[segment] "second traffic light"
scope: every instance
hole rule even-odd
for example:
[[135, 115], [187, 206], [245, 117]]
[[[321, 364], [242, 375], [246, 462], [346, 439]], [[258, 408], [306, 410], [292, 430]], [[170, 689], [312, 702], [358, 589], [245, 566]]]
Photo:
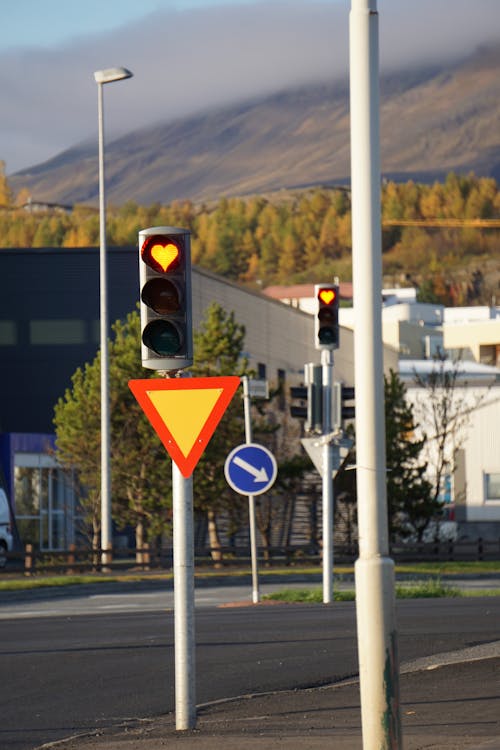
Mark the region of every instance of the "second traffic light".
[[344, 429], [344, 422], [349, 422], [355, 419], [355, 404], [345, 404], [346, 401], [354, 402], [355, 398], [355, 388], [351, 386], [346, 386], [339, 382], [334, 382], [332, 392], [332, 406], [333, 424], [336, 429]]
[[332, 350], [339, 348], [339, 289], [338, 285], [332, 284], [315, 285], [315, 345], [316, 349], [327, 349]]
[[305, 401], [308, 405], [291, 405], [290, 409], [290, 413], [292, 417], [300, 418], [305, 420], [305, 431], [308, 433], [315, 432], [321, 434], [323, 424], [322, 401], [322, 368], [320, 364], [308, 363], [304, 366], [305, 386], [290, 387], [290, 394], [292, 399], [297, 399], [303, 403]]
[[190, 240], [190, 234], [188, 230], [172, 227], [153, 227], [139, 232], [140, 305], [141, 327], [141, 351], [142, 365], [147, 368], [167, 372], [175, 371], [191, 366], [193, 361]]

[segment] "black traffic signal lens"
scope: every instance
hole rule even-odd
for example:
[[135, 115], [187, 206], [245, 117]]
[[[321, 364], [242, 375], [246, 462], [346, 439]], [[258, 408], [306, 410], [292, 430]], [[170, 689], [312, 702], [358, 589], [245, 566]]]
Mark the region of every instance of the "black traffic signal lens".
[[335, 330], [331, 327], [324, 327], [319, 329], [318, 334], [318, 338], [320, 343], [324, 345], [333, 344], [337, 342], [337, 335]]
[[160, 273], [168, 273], [177, 270], [181, 265], [183, 257], [183, 248], [181, 239], [176, 237], [171, 237], [164, 235], [152, 235], [145, 240], [141, 249], [141, 257], [144, 263], [154, 270]]
[[183, 343], [180, 331], [172, 322], [160, 319], [151, 321], [145, 328], [142, 337], [144, 345], [161, 356], [172, 356], [178, 353]]
[[327, 345], [336, 343], [337, 339], [335, 310], [330, 307], [324, 307], [318, 313], [318, 319], [320, 323], [318, 331], [318, 337], [320, 344]]
[[332, 308], [325, 307], [319, 310], [318, 314], [318, 318], [321, 324], [326, 326], [331, 325], [331, 326], [335, 325], [336, 315], [336, 311]]
[[173, 282], [159, 276], [148, 281], [142, 289], [141, 298], [144, 303], [160, 315], [165, 315], [178, 312], [181, 308], [180, 292], [177, 286]]

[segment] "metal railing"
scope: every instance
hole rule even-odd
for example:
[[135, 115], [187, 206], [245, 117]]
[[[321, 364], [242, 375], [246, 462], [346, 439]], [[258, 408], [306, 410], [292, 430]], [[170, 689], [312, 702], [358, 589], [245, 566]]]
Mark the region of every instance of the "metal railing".
[[[28, 544], [23, 551], [8, 554], [5, 570], [29, 575], [55, 574], [114, 573], [140, 571], [167, 571], [172, 569], [173, 549], [146, 545], [141, 549], [116, 549], [110, 562], [102, 563], [101, 550], [72, 546], [68, 550], [54, 551], [41, 551]], [[396, 563], [490, 561], [500, 561], [500, 540], [477, 539], [470, 541], [446, 541], [404, 544], [392, 544], [391, 556]], [[301, 546], [259, 547], [258, 552], [259, 564], [265, 568], [284, 566], [289, 567], [320, 566], [322, 562], [321, 548], [310, 545]], [[251, 556], [249, 547], [223, 547], [212, 550], [208, 547], [200, 547], [195, 550], [195, 566], [200, 569], [224, 569], [228, 571], [240, 568], [250, 569]], [[335, 565], [352, 565], [358, 556], [357, 546], [336, 545], [335, 550]]]

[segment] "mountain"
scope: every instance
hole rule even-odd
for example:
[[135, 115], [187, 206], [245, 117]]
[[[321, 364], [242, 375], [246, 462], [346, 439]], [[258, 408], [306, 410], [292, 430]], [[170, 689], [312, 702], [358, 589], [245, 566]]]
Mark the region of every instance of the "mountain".
[[[270, 96], [136, 131], [106, 145], [106, 191], [108, 201], [118, 204], [131, 200], [144, 204], [187, 198], [197, 201], [208, 201], [226, 195], [260, 193], [287, 188], [347, 182], [350, 174], [349, 91], [347, 81], [329, 85], [325, 84], [284, 91]], [[392, 73], [381, 78], [381, 160], [383, 176], [398, 180], [414, 179], [424, 181], [440, 179], [450, 172], [474, 172], [478, 175], [500, 177], [500, 41], [454, 63]], [[9, 182], [16, 192], [26, 186], [35, 200], [65, 203], [96, 203], [98, 196], [97, 143], [85, 143], [65, 151], [51, 160], [11, 176]]]

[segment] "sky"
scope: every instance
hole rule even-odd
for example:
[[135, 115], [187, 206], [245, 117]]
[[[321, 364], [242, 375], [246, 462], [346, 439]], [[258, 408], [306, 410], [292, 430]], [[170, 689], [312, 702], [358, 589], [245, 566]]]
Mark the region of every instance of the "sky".
[[[97, 141], [97, 86], [92, 73], [103, 68], [124, 66], [133, 72], [133, 78], [104, 85], [105, 141], [140, 128], [305, 83], [337, 80], [348, 75], [349, 15], [352, 0], [70, 0], [0, 0], [0, 159], [5, 162], [7, 175], [43, 162], [80, 143]], [[443, 62], [473, 52], [477, 45], [500, 41], [500, 0], [378, 0], [381, 70], [400, 69], [424, 62]]]

